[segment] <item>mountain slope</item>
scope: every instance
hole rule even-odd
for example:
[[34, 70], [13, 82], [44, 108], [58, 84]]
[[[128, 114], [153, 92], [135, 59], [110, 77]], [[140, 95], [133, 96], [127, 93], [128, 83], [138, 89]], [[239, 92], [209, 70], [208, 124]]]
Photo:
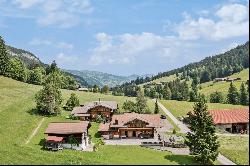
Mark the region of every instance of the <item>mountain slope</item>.
[[[228, 92], [229, 86], [230, 86], [230, 82], [217, 82], [209, 81], [211, 82], [204, 83], [200, 85], [201, 87], [200, 93], [205, 94], [207, 96], [208, 96], [212, 93], [217, 91], [218, 92], [222, 92], [225, 97]], [[229, 76], [229, 78], [239, 78], [242, 80], [234, 81], [233, 83], [237, 88], [239, 90], [242, 83], [246, 83], [247, 80], [249, 80], [249, 68], [247, 68], [238, 73], [232, 74], [234, 75]]]
[[[201, 83], [208, 82], [212, 80], [217, 77], [226, 77], [238, 72], [242, 71], [244, 69], [249, 68], [249, 41], [244, 44], [236, 47], [222, 54], [219, 54], [214, 56], [210, 56], [198, 62], [191, 63], [182, 67], [169, 71], [160, 73], [152, 77], [152, 79], [148, 81], [149, 80], [144, 80], [139, 84], [144, 84], [150, 82], [155, 82], [157, 83], [162, 82], [166, 82], [171, 81], [176, 78], [176, 75], [183, 79], [187, 77], [193, 78], [194, 77], [198, 77], [200, 78], [204, 72], [208, 72], [210, 77], [208, 81], [206, 79], [205, 81], [201, 79]], [[130, 83], [134, 83], [133, 81]]]
[[[32, 68], [36, 66], [42, 66], [46, 68], [48, 65], [42, 62], [37, 56], [30, 52], [25, 50], [16, 48], [11, 46], [6, 45], [6, 49], [8, 54], [11, 58], [13, 58], [15, 57], [20, 59], [25, 63], [28, 68]], [[81, 77], [75, 75], [66, 71], [64, 71], [65, 73], [66, 74], [71, 76], [75, 78], [77, 82], [83, 86], [89, 86], [87, 82]]]
[[137, 77], [141, 77], [139, 75], [123, 76], [119, 76], [111, 74], [95, 71], [83, 70], [79, 71], [77, 70], [67, 70], [68, 72], [78, 76], [84, 79], [90, 85], [97, 85], [103, 87], [101, 86], [107, 85], [110, 87], [117, 86], [115, 85], [120, 85], [126, 82], [128, 82], [137, 78]]
[[32, 67], [37, 65], [41, 65], [44, 66], [45, 64], [41, 62], [39, 58], [37, 57], [32, 53], [31, 52], [20, 49], [10, 46], [6, 45], [6, 49], [9, 56], [12, 57], [16, 57], [22, 60], [28, 67]]

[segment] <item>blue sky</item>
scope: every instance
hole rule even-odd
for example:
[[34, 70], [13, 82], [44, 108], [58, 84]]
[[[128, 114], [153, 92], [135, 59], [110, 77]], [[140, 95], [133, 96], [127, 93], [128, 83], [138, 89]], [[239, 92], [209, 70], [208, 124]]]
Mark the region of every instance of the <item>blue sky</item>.
[[187, 64], [191, 62], [198, 61], [206, 57], [221, 53], [249, 40], [249, 0], [211, 0], [207, 1], [201, 0], [126, 0], [55, 0], [0, 0], [0, 35], [4, 37], [6, 43], [12, 46], [30, 51], [39, 57], [43, 62], [48, 63], [55, 60], [61, 68], [82, 70], [84, 69], [101, 71], [120, 75], [143, 74], [155, 74], [159, 72], [167, 71]]

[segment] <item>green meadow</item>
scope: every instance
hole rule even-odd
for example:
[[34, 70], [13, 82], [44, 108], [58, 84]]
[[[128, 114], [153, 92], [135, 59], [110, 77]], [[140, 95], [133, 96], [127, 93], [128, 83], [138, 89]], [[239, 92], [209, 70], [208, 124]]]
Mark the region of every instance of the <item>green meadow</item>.
[[240, 165], [249, 165], [249, 137], [241, 136], [219, 136], [219, 140], [221, 144], [221, 146], [219, 149], [220, 153], [221, 153], [228, 158], [234, 162]]
[[[218, 91], [223, 93], [224, 97], [226, 97], [229, 88], [230, 82], [217, 82], [209, 81], [211, 82], [204, 83], [200, 85], [202, 89], [199, 91], [207, 96], [208, 96], [212, 93]], [[241, 84], [246, 82], [249, 78], [249, 67], [248, 69], [244, 69], [244, 70], [238, 73], [232, 74], [234, 75], [229, 76], [229, 78], [241, 78], [241, 80], [233, 82], [233, 83], [237, 88], [239, 91], [240, 89]]]
[[[0, 149], [0, 164], [163, 164], [169, 164], [173, 165], [182, 164], [197, 164], [192, 156], [180, 155], [174, 155], [171, 153], [166, 151], [164, 152], [151, 150], [137, 146], [101, 146], [97, 152], [84, 152], [68, 150], [65, 150], [57, 152], [51, 152], [42, 150], [42, 140], [44, 137], [44, 132], [48, 124], [53, 121], [66, 121], [65, 117], [70, 113], [63, 111], [62, 114], [56, 117], [44, 117], [44, 121], [38, 131], [27, 145], [25, 143], [43, 117], [36, 114], [34, 110], [35, 106], [35, 99], [34, 101], [35, 94], [41, 87], [23, 83], [7, 78], [0, 76], [0, 140], [1, 144]], [[79, 97], [82, 104], [87, 101], [98, 100], [99, 97], [103, 100], [116, 100], [121, 105], [126, 100], [134, 100], [134, 98], [122, 97], [82, 92], [76, 92]], [[67, 99], [73, 91], [62, 90], [64, 99]], [[93, 124], [90, 130], [91, 135], [97, 132], [98, 126], [99, 125]], [[154, 107], [154, 103], [149, 100], [149, 104], [152, 109]]]

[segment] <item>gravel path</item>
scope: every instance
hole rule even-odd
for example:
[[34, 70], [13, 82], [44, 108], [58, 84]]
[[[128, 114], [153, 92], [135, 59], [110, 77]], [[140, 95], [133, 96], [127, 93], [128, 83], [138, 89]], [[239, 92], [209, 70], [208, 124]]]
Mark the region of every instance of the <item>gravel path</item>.
[[[168, 117], [170, 117], [173, 122], [180, 128], [180, 132], [182, 133], [186, 133], [190, 131], [186, 125], [182, 122], [180, 121], [175, 117], [174, 116], [169, 110], [164, 107], [166, 106], [163, 106], [158, 100], [158, 106], [165, 112]], [[153, 99], [151, 99], [155, 102], [157, 100]]]
[[236, 165], [236, 164], [224, 156], [220, 154], [219, 155], [217, 158], [217, 159], [221, 164], [226, 165]]
[[32, 133], [28, 139], [25, 143], [26, 144], [28, 144], [33, 137], [35, 135], [42, 124], [44, 120], [44, 118], [41, 119], [43, 120], [41, 120], [36, 128]]

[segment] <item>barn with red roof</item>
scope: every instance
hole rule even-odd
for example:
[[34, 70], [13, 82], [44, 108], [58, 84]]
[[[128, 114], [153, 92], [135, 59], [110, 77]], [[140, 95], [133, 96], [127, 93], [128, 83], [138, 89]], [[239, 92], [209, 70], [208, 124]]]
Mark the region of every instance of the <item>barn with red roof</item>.
[[232, 109], [228, 110], [224, 109], [226, 110], [210, 110], [209, 112], [213, 119], [214, 123], [217, 127], [222, 128], [229, 132], [234, 133], [249, 133], [249, 109]]

